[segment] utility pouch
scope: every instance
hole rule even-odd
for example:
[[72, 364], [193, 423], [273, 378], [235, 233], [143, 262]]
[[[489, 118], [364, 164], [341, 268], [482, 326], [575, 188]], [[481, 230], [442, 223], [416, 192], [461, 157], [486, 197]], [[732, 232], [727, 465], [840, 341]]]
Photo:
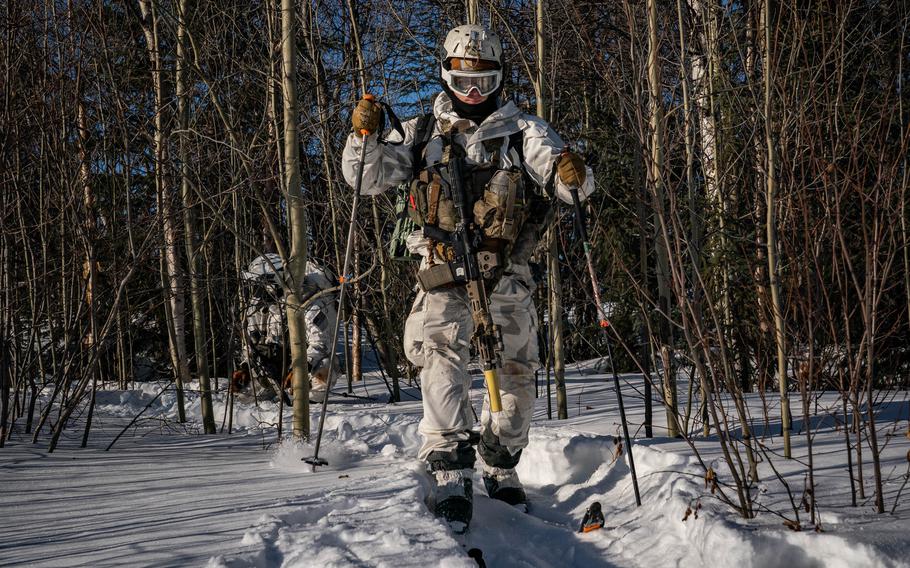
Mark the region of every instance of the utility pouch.
[[482, 198], [475, 203], [473, 210], [476, 224], [482, 228], [484, 237], [488, 239], [496, 239], [511, 243], [515, 241], [524, 218], [523, 197], [523, 176], [520, 170], [498, 170], [492, 176], [483, 193]]
[[417, 276], [418, 283], [422, 291], [427, 292], [454, 284], [458, 281], [452, 267], [452, 263], [445, 263], [437, 264], [418, 271]]
[[553, 216], [554, 211], [550, 201], [538, 195], [531, 193], [529, 197], [529, 202], [527, 208], [527, 216], [512, 247], [510, 255], [511, 261], [518, 264], [524, 264], [529, 261], [543, 233]]
[[503, 267], [502, 258], [499, 253], [491, 251], [478, 251], [477, 255], [478, 267], [484, 279], [491, 280], [498, 278], [500, 274], [499, 269]]
[[[440, 288], [457, 286], [465, 283], [465, 270], [461, 261], [457, 260], [435, 264], [417, 272], [417, 280], [422, 291], [427, 292]], [[489, 280], [497, 279], [501, 273], [502, 261], [500, 254], [490, 251], [477, 251], [477, 257], [478, 267], [483, 278]]]
[[427, 204], [426, 198], [427, 196], [427, 178], [428, 174], [425, 170], [412, 180], [409, 185], [408, 204], [408, 214], [412, 222], [418, 226], [422, 226], [426, 224]]
[[409, 213], [412, 220], [419, 226], [430, 225], [449, 232], [453, 231], [456, 225], [456, 214], [453, 201], [446, 197], [443, 191], [440, 178], [437, 174], [425, 170], [410, 184], [410, 204]]

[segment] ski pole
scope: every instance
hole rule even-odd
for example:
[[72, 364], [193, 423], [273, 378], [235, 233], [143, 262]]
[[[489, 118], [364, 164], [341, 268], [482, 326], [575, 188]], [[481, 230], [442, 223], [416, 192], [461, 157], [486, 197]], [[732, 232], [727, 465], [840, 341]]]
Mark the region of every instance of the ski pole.
[[[327, 403], [331, 390], [342, 309], [344, 305], [346, 285], [350, 268], [355, 230], [357, 210], [359, 206], [365, 161], [367, 142], [368, 130], [362, 129], [360, 133], [362, 137], [362, 143], [359, 160], [359, 169], [356, 180], [342, 273], [339, 279], [340, 288], [338, 306], [329, 362], [326, 391], [322, 404], [313, 458], [303, 458], [303, 461], [311, 465], [314, 473], [317, 466], [329, 465], [326, 460], [319, 457], [319, 453], [327, 409]], [[366, 93], [363, 98], [372, 102], [376, 101], [374, 97]]]
[[588, 237], [584, 212], [580, 202], [577, 185], [570, 188], [576, 215], [575, 219], [576, 229], [583, 242], [583, 247], [586, 259], [587, 268], [592, 285], [594, 298], [598, 314], [600, 318], [599, 323], [606, 339], [608, 360], [611, 368], [625, 442], [635, 498], [637, 506], [641, 506], [641, 500], [634, 463], [632, 445], [625, 413], [623, 399], [620, 388], [619, 378], [614, 364], [611, 345], [611, 340], [608, 330], [610, 323], [600, 298], [599, 285], [593, 265], [592, 248]]

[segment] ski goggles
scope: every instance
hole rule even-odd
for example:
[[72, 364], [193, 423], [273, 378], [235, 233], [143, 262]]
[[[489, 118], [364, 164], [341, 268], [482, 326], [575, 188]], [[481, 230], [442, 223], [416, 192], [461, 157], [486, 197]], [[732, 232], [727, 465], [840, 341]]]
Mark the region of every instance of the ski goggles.
[[502, 74], [501, 70], [479, 71], [463, 71], [453, 70], [443, 70], [443, 78], [451, 89], [453, 91], [459, 94], [467, 96], [472, 90], [476, 89], [481, 96], [486, 96], [491, 94], [497, 90], [501, 82]]

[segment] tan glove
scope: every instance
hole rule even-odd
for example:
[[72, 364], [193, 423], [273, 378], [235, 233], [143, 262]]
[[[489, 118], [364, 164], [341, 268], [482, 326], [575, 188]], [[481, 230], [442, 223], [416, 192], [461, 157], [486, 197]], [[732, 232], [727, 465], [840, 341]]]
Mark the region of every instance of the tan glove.
[[561, 155], [557, 164], [557, 172], [560, 180], [569, 187], [582, 187], [586, 179], [586, 167], [583, 159], [576, 153], [569, 151], [565, 151]]
[[[324, 367], [319, 369], [310, 371], [311, 389], [318, 384], [320, 387], [324, 388], [327, 383], [328, 377], [328, 367]], [[289, 395], [293, 397], [294, 390], [293, 387], [293, 371], [289, 371], [285, 378], [283, 385], [284, 389], [288, 392]]]
[[380, 106], [376, 104], [373, 96], [367, 93], [358, 103], [352, 114], [352, 120], [353, 130], [356, 135], [362, 137], [365, 130], [367, 134], [375, 133], [379, 126], [381, 111]]
[[287, 374], [284, 380], [283, 385], [284, 390], [289, 394], [289, 396], [293, 397], [293, 372], [291, 369]]
[[230, 388], [231, 392], [236, 393], [242, 392], [250, 383], [250, 376], [248, 371], [245, 366], [234, 371], [231, 378]]

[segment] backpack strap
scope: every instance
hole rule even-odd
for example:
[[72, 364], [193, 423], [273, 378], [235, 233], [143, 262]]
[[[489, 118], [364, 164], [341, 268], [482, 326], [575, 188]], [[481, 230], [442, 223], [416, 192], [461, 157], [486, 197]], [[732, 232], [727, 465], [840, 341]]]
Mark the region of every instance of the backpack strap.
[[524, 137], [524, 133], [523, 129], [509, 135], [508, 144], [509, 148], [516, 151], [518, 158], [518, 163], [523, 171], [524, 155], [523, 149]]
[[412, 177], [416, 177], [426, 166], [425, 162], [424, 151], [433, 134], [435, 122], [435, 116], [431, 111], [419, 117], [416, 126], [414, 140], [412, 146], [412, 156], [413, 172]]

